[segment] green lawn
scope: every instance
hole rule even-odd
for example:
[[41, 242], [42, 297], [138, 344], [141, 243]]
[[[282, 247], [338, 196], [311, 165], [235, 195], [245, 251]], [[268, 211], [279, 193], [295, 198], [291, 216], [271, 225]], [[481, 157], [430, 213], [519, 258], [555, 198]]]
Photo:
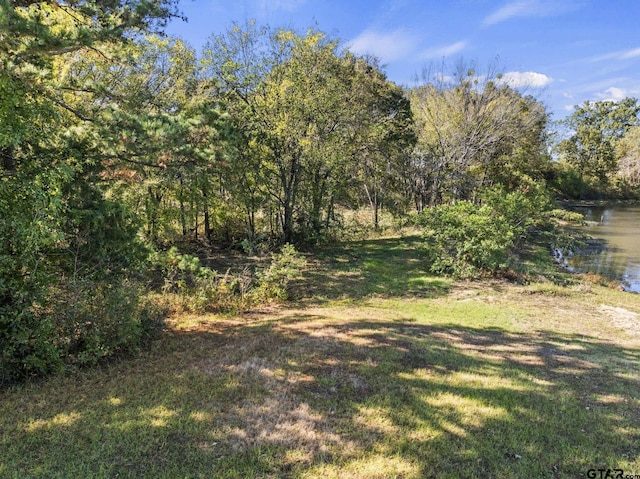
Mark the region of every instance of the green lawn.
[[183, 315], [170, 318], [168, 331], [151, 350], [134, 359], [122, 360], [94, 369], [19, 386], [0, 392], [0, 477], [121, 478], [297, 477], [572, 478], [588, 477], [589, 469], [622, 469], [625, 474], [640, 474], [640, 296], [579, 282], [563, 287], [545, 283], [522, 286], [500, 282], [456, 283], [427, 275], [420, 257], [417, 237], [372, 240], [326, 249], [310, 258], [307, 280], [296, 286], [297, 303], [288, 308], [266, 308], [235, 317]]

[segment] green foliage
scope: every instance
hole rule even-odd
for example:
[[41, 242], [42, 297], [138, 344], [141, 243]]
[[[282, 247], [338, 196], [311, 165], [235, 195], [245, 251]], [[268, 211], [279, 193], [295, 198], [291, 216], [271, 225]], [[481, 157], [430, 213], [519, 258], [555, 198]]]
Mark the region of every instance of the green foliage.
[[594, 194], [588, 181], [578, 170], [565, 162], [555, 164], [554, 179], [550, 182], [550, 186], [560, 197], [578, 199], [588, 199]]
[[163, 293], [173, 295], [178, 299], [180, 308], [191, 312], [227, 311], [241, 309], [242, 305], [249, 299], [247, 295], [254, 279], [245, 271], [241, 274], [233, 275], [228, 272], [223, 275], [201, 264], [200, 259], [192, 255], [179, 253], [177, 247], [173, 247], [167, 251], [159, 253], [152, 253], [151, 262], [164, 280]]
[[20, 311], [7, 306], [0, 308], [0, 385], [31, 376], [48, 374], [60, 370], [63, 365], [60, 350], [55, 346], [58, 338], [52, 321], [42, 317], [27, 309]]
[[119, 283], [94, 282], [86, 281], [73, 282], [59, 286], [52, 306], [53, 310], [52, 316], [56, 329], [55, 341], [57, 348], [65, 362], [78, 365], [95, 364], [101, 360], [119, 354], [136, 352], [142, 344], [143, 339], [152, 337], [162, 326], [163, 316], [161, 310], [142, 300], [144, 292], [139, 285], [126, 280]]
[[548, 116], [543, 105], [534, 99], [511, 88], [494, 72], [490, 71], [485, 75], [477, 75], [474, 70], [460, 64], [451, 74], [447, 71], [437, 71], [425, 79], [425, 85], [410, 90], [411, 107], [416, 123], [417, 144], [413, 154], [412, 189], [418, 209], [460, 199], [474, 200], [482, 189], [493, 184], [502, 184], [510, 191], [525, 187], [529, 183], [540, 180], [549, 166], [550, 159], [547, 153], [545, 132]]
[[219, 82], [217, 92], [226, 105], [238, 134], [237, 155], [232, 155], [225, 171], [224, 186], [244, 208], [251, 236], [256, 234], [256, 214], [261, 209], [269, 223], [269, 233], [283, 243], [321, 242], [334, 216], [335, 206], [361, 200], [366, 186], [369, 201], [378, 212], [384, 197], [392, 207], [403, 195], [390, 185], [401, 184], [406, 162], [406, 148], [412, 144], [413, 135], [410, 109], [401, 89], [387, 80], [375, 60], [360, 58], [340, 49], [337, 41], [314, 29], [301, 34], [285, 29], [259, 29], [252, 22], [244, 29], [236, 25], [224, 34], [212, 37], [203, 51], [204, 71]]
[[194, 312], [219, 311], [237, 311], [256, 303], [288, 299], [290, 284], [292, 280], [300, 278], [306, 261], [295, 249], [292, 245], [287, 244], [277, 253], [272, 254], [269, 265], [253, 274], [247, 267], [241, 273], [231, 274], [228, 270], [224, 275], [202, 265], [199, 259], [192, 255], [179, 253], [177, 248], [173, 247], [165, 252], [151, 254], [151, 262], [165, 282], [162, 291], [166, 294], [174, 295], [178, 299], [180, 308]]
[[59, 369], [62, 365], [55, 343], [55, 329], [53, 324], [42, 312], [50, 295], [51, 286], [58, 280], [59, 272], [54, 267], [56, 256], [51, 254], [64, 238], [62, 227], [66, 203], [61, 194], [62, 186], [68, 182], [68, 171], [59, 165], [52, 165], [47, 168], [40, 168], [36, 165], [29, 165], [24, 168], [17, 169], [13, 174], [0, 175], [0, 209], [2, 216], [0, 223], [0, 349], [2, 353], [0, 381], [9, 380], [34, 374], [45, 374]]
[[122, 285], [136, 269], [144, 255], [144, 248], [137, 238], [137, 225], [125, 207], [104, 197], [100, 189], [87, 182], [83, 168], [70, 161], [64, 162], [54, 158], [50, 166], [40, 168], [27, 162], [24, 152], [20, 151], [15, 154], [19, 165], [14, 174], [0, 176], [0, 204], [6, 205], [4, 221], [0, 225], [0, 312], [2, 327], [0, 342], [3, 352], [3, 375], [7, 380], [52, 372], [70, 363], [89, 364], [117, 353], [135, 349], [144, 331], [140, 326], [136, 306], [139, 290]]
[[171, 17], [177, 16], [174, 0], [158, 0], [154, 1], [140, 0], [127, 1], [115, 0], [82, 0], [61, 4], [51, 0], [28, 0], [22, 1], [0, 0], [0, 55], [13, 55], [18, 59], [17, 64], [28, 62], [36, 66], [43, 66], [48, 58], [87, 47], [91, 47], [108, 42], [124, 42], [134, 33], [162, 28]]
[[547, 213], [549, 218], [565, 222], [565, 223], [577, 225], [584, 225], [584, 215], [580, 213], [572, 211], [557, 208], [552, 210]]
[[493, 214], [503, 217], [509, 225], [513, 233], [514, 245], [518, 247], [522, 246], [527, 239], [530, 233], [546, 228], [548, 224], [548, 217], [546, 213], [553, 208], [551, 197], [543, 184], [535, 183], [523, 190], [517, 190], [509, 193], [501, 186], [495, 186], [484, 191], [482, 195], [482, 202], [493, 210]]
[[461, 201], [451, 205], [443, 205], [424, 211], [419, 221], [425, 226], [424, 234], [426, 253], [431, 265], [432, 272], [452, 275], [458, 277], [472, 277], [503, 272], [514, 265], [514, 260], [517, 250], [523, 248], [533, 232], [549, 228], [549, 218], [543, 213], [551, 209], [551, 202], [543, 187], [536, 186], [527, 192], [518, 191], [507, 194], [502, 187], [495, 187], [484, 192], [482, 205], [477, 205], [469, 201]]
[[163, 290], [167, 292], [177, 292], [183, 289], [190, 288], [196, 281], [197, 277], [203, 274], [199, 258], [191, 255], [179, 253], [178, 248], [174, 246], [165, 252], [153, 252], [150, 257], [150, 261], [152, 266], [159, 270], [164, 282]]
[[[92, 0], [62, 3], [47, 1], [15, 2], [0, 0], [0, 212], [0, 348], [2, 352], [1, 381], [52, 372], [70, 362], [83, 364], [91, 363], [121, 351], [134, 349], [145, 332], [136, 308], [138, 290], [124, 286], [126, 276], [131, 275], [144, 252], [137, 238], [137, 225], [127, 207], [107, 195], [101, 170], [107, 152], [96, 133], [98, 122], [88, 114], [100, 109], [91, 108], [88, 92], [95, 94], [107, 87], [96, 78], [81, 85], [65, 77], [71, 55], [81, 50], [85, 53], [117, 43], [126, 43], [143, 30], [160, 26], [175, 13], [173, 0], [119, 2]], [[151, 326], [150, 315], [147, 310], [145, 322]], [[110, 103], [102, 99], [101, 108]]]
[[269, 243], [267, 241], [267, 236], [263, 234], [256, 235], [251, 235], [240, 242], [240, 246], [245, 254], [250, 255], [260, 254], [264, 254], [268, 252], [270, 247]]
[[306, 261], [302, 255], [296, 251], [295, 247], [290, 244], [284, 245], [279, 253], [272, 254], [272, 259], [270, 265], [265, 269], [257, 274], [258, 284], [255, 293], [256, 298], [264, 300], [284, 300], [288, 299], [290, 293], [289, 288], [291, 281], [302, 277], [302, 269], [306, 266]]
[[633, 126], [637, 126], [639, 122], [640, 106], [635, 98], [626, 98], [618, 102], [609, 101], [587, 102], [578, 107], [565, 121], [566, 126], [570, 128], [572, 132], [571, 136], [558, 144], [557, 149], [562, 159], [575, 168], [581, 176], [587, 179], [591, 178], [606, 186], [617, 169], [618, 165], [616, 154], [617, 144]]
[[464, 200], [452, 205], [443, 205], [424, 211], [423, 221], [428, 225], [424, 233], [427, 256], [431, 264], [431, 272], [449, 274], [459, 277], [472, 277], [484, 273], [492, 273], [506, 269], [509, 265], [509, 252], [515, 244], [513, 229], [506, 219], [488, 206], [478, 206], [468, 201]]
[[113, 283], [67, 280], [51, 286], [50, 296], [42, 307], [28, 309], [22, 312], [7, 308], [0, 312], [0, 344], [2, 351], [0, 370], [0, 384], [33, 376], [42, 376], [72, 366], [93, 365], [105, 359], [118, 355], [135, 353], [162, 330], [166, 310], [156, 303], [144, 297], [142, 286], [128, 280]]
[[618, 164], [617, 174], [619, 182], [619, 187], [622, 192], [629, 190], [628, 197], [636, 196], [637, 198], [640, 188], [640, 125], [636, 125], [628, 130], [616, 145], [616, 156]]

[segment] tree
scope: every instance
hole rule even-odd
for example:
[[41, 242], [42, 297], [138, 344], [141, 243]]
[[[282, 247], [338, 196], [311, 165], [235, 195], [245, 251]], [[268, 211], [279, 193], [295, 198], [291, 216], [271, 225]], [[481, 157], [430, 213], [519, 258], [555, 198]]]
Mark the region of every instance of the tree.
[[[419, 210], [424, 204], [435, 205], [444, 200], [473, 199], [479, 188], [495, 183], [501, 183], [514, 187], [522, 179], [515, 176], [528, 175], [536, 176], [535, 166], [545, 162], [544, 147], [544, 132], [547, 116], [542, 106], [531, 97], [525, 97], [501, 81], [501, 76], [490, 70], [488, 74], [480, 76], [472, 69], [460, 64], [450, 77], [442, 71], [430, 76], [426, 75], [427, 84], [410, 91], [411, 104], [415, 119], [418, 138], [415, 154], [415, 177], [417, 204]], [[505, 166], [513, 171], [507, 175]]]
[[[31, 0], [0, 0], [0, 84], [15, 108], [20, 113], [2, 124], [0, 135], [0, 147], [7, 162], [9, 157], [8, 151], [19, 143], [20, 133], [28, 131], [28, 112], [37, 116], [45, 101], [73, 113], [61, 97], [60, 85], [52, 81], [52, 63], [55, 58], [65, 57], [72, 52], [89, 49], [97, 51], [106, 44], [126, 42], [134, 34], [163, 27], [168, 19], [177, 15], [175, 8], [176, 0], [139, 0], [129, 1], [81, 0], [63, 4], [52, 0], [35, 1]], [[14, 134], [8, 133], [9, 128]]]
[[[0, 0], [0, 157], [0, 204], [4, 218], [0, 224], [0, 348], [1, 352], [0, 380], [26, 374], [47, 372], [60, 366], [64, 347], [52, 315], [42, 314], [52, 308], [47, 303], [68, 275], [78, 273], [77, 262], [59, 252], [83, 249], [104, 257], [113, 257], [126, 235], [127, 253], [133, 254], [132, 231], [127, 213], [104, 196], [104, 192], [93, 182], [96, 163], [92, 158], [85, 159], [89, 137], [77, 134], [93, 120], [66, 102], [65, 94], [69, 85], [61, 82], [56, 68], [75, 52], [86, 51], [98, 52], [107, 45], [126, 43], [131, 36], [146, 29], [159, 27], [174, 14], [173, 0], [143, 0], [130, 2], [91, 0], [73, 2]], [[127, 266], [121, 263], [115, 271], [105, 267], [104, 272], [121, 273]]]
[[632, 187], [636, 187], [640, 186], [640, 127], [639, 125], [630, 128], [622, 138], [616, 143], [617, 174], [621, 179]]
[[353, 135], [347, 143], [354, 146], [351, 151], [353, 156], [349, 164], [349, 169], [344, 176], [350, 179], [351, 195], [356, 194], [361, 203], [367, 204], [371, 207], [373, 214], [374, 228], [379, 229], [379, 212], [384, 203], [393, 212], [404, 212], [406, 208], [407, 190], [406, 180], [408, 176], [410, 152], [415, 143], [414, 125], [409, 101], [402, 89], [388, 80], [381, 70], [375, 58], [360, 58], [355, 60], [355, 76], [352, 85], [352, 95], [358, 100], [353, 106], [352, 130]]
[[388, 162], [396, 159], [390, 139], [401, 123], [407, 124], [408, 110], [398, 89], [394, 89], [379, 72], [377, 64], [339, 50], [338, 42], [329, 39], [321, 32], [311, 29], [303, 36], [287, 30], [268, 31], [251, 24], [244, 30], [236, 25], [224, 35], [213, 37], [205, 48], [204, 63], [209, 76], [219, 81], [219, 96], [226, 104], [232, 120], [243, 142], [235, 170], [251, 172], [242, 174], [244, 184], [251, 185], [250, 194], [242, 196], [248, 212], [253, 212], [258, 197], [268, 200], [266, 210], [283, 242], [317, 239], [332, 217], [333, 206], [338, 198], [345, 197], [345, 189], [354, 187], [352, 179], [363, 179], [362, 171], [353, 165], [364, 166], [363, 157], [368, 156], [368, 165], [386, 151]]
[[[209, 210], [215, 202], [216, 182], [226, 150], [230, 133], [225, 119], [211, 92], [211, 82], [200, 78], [194, 51], [179, 40], [151, 36], [112, 52], [117, 61], [97, 55], [78, 55], [66, 69], [74, 88], [66, 94], [65, 101], [84, 116], [92, 117], [91, 128], [95, 131], [91, 156], [105, 169], [101, 174], [111, 179], [145, 217], [145, 229], [149, 239], [170, 238], [177, 223], [183, 237], [192, 231], [198, 234], [198, 224], [202, 216], [205, 236], [210, 240], [211, 226]], [[178, 209], [173, 207], [174, 202], [180, 204]], [[97, 89], [95, 85], [109, 85]]]
[[62, 55], [85, 48], [96, 48], [106, 43], [125, 41], [133, 34], [144, 32], [160, 32], [170, 18], [178, 16], [175, 0], [137, 0], [131, 1], [113, 0], [80, 0], [62, 3], [52, 0], [0, 0], [0, 56], [13, 56], [15, 64], [30, 63], [42, 66], [53, 56]]
[[639, 123], [640, 106], [635, 98], [627, 98], [618, 102], [609, 101], [587, 102], [576, 108], [574, 112], [564, 121], [565, 125], [572, 130], [571, 136], [558, 144], [558, 151], [561, 159], [576, 169], [582, 177], [594, 179], [604, 185], [608, 184], [611, 177], [617, 168], [616, 145], [629, 129]]

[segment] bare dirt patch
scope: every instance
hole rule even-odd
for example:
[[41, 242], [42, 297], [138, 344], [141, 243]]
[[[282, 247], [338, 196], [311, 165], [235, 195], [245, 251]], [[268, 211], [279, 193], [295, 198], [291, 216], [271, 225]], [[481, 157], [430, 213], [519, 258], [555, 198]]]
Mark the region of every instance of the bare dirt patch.
[[614, 326], [622, 330], [629, 335], [640, 336], [640, 316], [639, 314], [624, 308], [605, 305], [604, 304], [600, 306], [599, 311], [609, 318]]

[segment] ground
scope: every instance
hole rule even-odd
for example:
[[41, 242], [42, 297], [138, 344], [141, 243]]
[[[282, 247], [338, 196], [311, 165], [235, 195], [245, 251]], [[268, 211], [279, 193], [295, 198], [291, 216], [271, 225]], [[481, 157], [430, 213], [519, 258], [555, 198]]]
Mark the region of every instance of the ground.
[[515, 284], [501, 281], [459, 282], [429, 276], [420, 258], [419, 237], [396, 237], [341, 245], [310, 256], [306, 280], [296, 285], [294, 303], [264, 307], [235, 316], [181, 314], [169, 318], [167, 333], [142, 355], [47, 380], [31, 382], [0, 392], [0, 478], [44, 477], [336, 477], [541, 478], [588, 477], [590, 469], [622, 469], [625, 475], [640, 473], [640, 297], [576, 279], [563, 286], [542, 280], [534, 284]]

